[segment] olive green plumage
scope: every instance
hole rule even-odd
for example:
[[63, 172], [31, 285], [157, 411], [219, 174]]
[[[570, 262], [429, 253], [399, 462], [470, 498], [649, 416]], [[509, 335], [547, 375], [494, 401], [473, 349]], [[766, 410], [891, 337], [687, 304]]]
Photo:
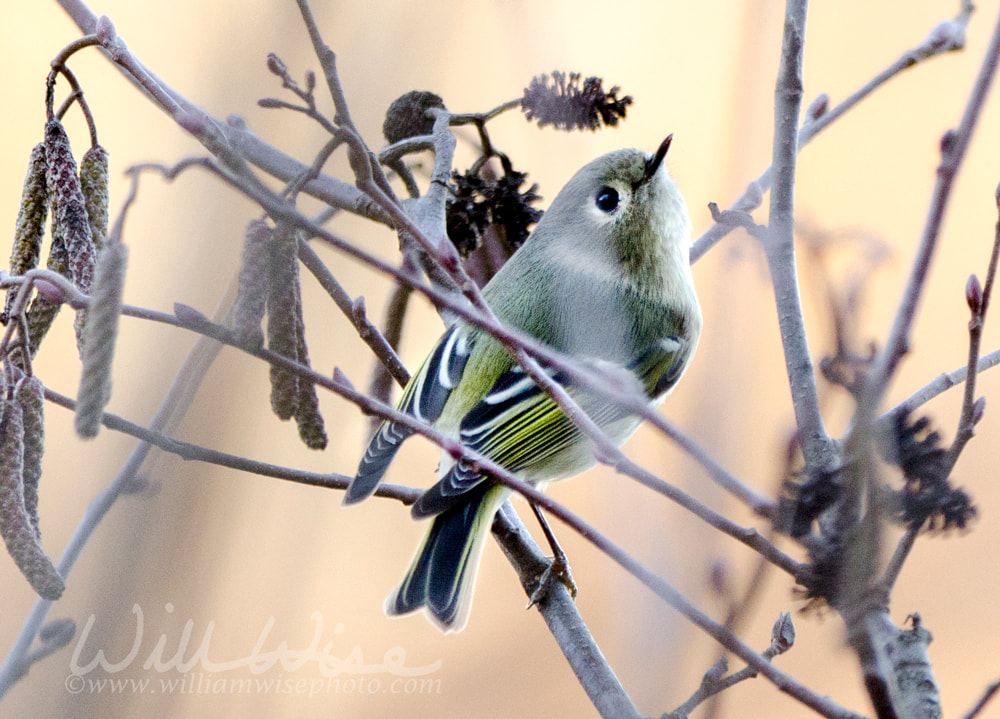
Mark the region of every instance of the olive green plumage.
[[[482, 291], [487, 302], [502, 323], [524, 331], [556, 349], [585, 361], [629, 368], [643, 383], [652, 404], [661, 400], [681, 376], [695, 350], [701, 328], [701, 315], [689, 267], [690, 223], [684, 202], [662, 163], [670, 138], [652, 156], [638, 149], [623, 149], [600, 157], [579, 170], [561, 191], [530, 237]], [[590, 443], [549, 397], [534, 384], [495, 338], [460, 321], [446, 332], [405, 389], [398, 408], [424, 420], [536, 485], [578, 474], [595, 463]], [[402, 614], [423, 607], [444, 631], [459, 631], [467, 621], [476, 569], [494, 513], [511, 492], [444, 453], [437, 482], [412, 508], [415, 517], [435, 517], [402, 584], [385, 602], [388, 614]], [[385, 422], [373, 438], [344, 500], [348, 505], [372, 494], [396, 451], [412, 431]], [[626, 441], [641, 421], [568, 381], [561, 373], [547, 370], [617, 444]]]

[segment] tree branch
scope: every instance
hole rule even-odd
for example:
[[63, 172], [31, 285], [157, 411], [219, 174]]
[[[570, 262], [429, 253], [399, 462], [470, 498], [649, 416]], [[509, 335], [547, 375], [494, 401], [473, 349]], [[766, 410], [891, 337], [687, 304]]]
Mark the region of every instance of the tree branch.
[[283, 356], [262, 348], [250, 349], [242, 346], [227, 328], [212, 322], [193, 309], [177, 305], [177, 319], [186, 329], [205, 334], [289, 371], [295, 372], [317, 385], [328, 389], [359, 406], [365, 412], [380, 415], [398, 425], [426, 437], [454, 457], [463, 459], [561, 520], [632, 574], [690, 621], [767, 677], [782, 691], [829, 717], [851, 717], [855, 715], [821, 697], [771, 665], [762, 657], [744, 644], [721, 624], [711, 619], [667, 582], [649, 570], [595, 528], [537, 489], [517, 478], [503, 467], [417, 419], [356, 391], [343, 379], [326, 377]]
[[[276, 221], [280, 220], [328, 243], [362, 261], [377, 270], [411, 286], [426, 296], [436, 305], [446, 307], [462, 319], [494, 336], [528, 364], [526, 352], [540, 359], [553, 368], [564, 371], [573, 381], [643, 418], [672, 438], [682, 437], [681, 433], [650, 407], [644, 395], [623, 383], [620, 375], [595, 370], [541, 343], [533, 337], [501, 325], [491, 313], [486, 314], [453, 295], [419, 283], [411, 275], [357, 248], [296, 211], [293, 207], [258, 182], [244, 183], [222, 170], [209, 160], [195, 162], [188, 161], [185, 166], [197, 166], [208, 170], [258, 204]], [[692, 452], [691, 456], [704, 465], [713, 479], [736, 496], [750, 503], [757, 513], [771, 517], [775, 504], [753, 491], [727, 472], [702, 450], [695, 452], [697, 445], [689, 439], [680, 445]], [[649, 474], [639, 480], [671, 498], [684, 496], [687, 508], [698, 507], [699, 516], [715, 518], [713, 526], [725, 526], [731, 523], [720, 515], [662, 480], [649, 481]], [[615, 448], [598, 459], [611, 464], [633, 477], [632, 463]], [[528, 372], [534, 371], [533, 379], [552, 392], [559, 391], [535, 363]], [[148, 165], [141, 168], [159, 171], [169, 177], [177, 173], [173, 170], [155, 165]], [[733, 534], [747, 541], [746, 529]], [[564, 398], [564, 407], [573, 407]], [[785, 562], [786, 568], [795, 562]], [[580, 412], [570, 410], [571, 416]]]
[[[287, 181], [301, 174], [308, 166], [264, 142], [247, 130], [242, 120], [234, 116], [228, 124], [210, 115], [186, 99], [147, 69], [142, 63], [115, 34], [113, 27], [103, 35], [103, 52], [119, 71], [157, 106], [187, 130], [208, 149], [221, 138], [250, 162], [272, 176]], [[350, 184], [326, 175], [322, 175], [305, 186], [304, 191], [331, 205], [385, 224], [390, 224], [389, 218], [369, 197]], [[95, 34], [99, 18], [80, 0], [56, 0], [84, 34]], [[198, 122], [184, 122], [194, 117]]]
[[[879, 417], [876, 424], [876, 431], [881, 432], [900, 415], [910, 413], [946, 391], [965, 382], [969, 369], [966, 364], [948, 373], [942, 373], [933, 380], [914, 392], [908, 397]], [[981, 373], [1000, 364], [1000, 348], [980, 358], [977, 363], [977, 372]]]
[[781, 59], [775, 91], [775, 122], [773, 152], [775, 183], [771, 196], [769, 231], [764, 246], [773, 283], [779, 323], [799, 439], [808, 468], [815, 470], [829, 469], [837, 462], [835, 448], [826, 431], [820, 411], [814, 371], [804, 324], [796, 268], [794, 242], [794, 189], [797, 149], [797, 127], [802, 95], [802, 63], [806, 18], [806, 0], [787, 0]]
[[[626, 718], [639, 719], [640, 715], [597, 645], [577, 609], [575, 603], [566, 586], [559, 582], [553, 582], [543, 598], [534, 605], [542, 615], [553, 637], [600, 715], [608, 719]], [[537, 586], [538, 580], [551, 563], [541, 552], [508, 502], [497, 513], [492, 527], [493, 534], [516, 571], [527, 596], [531, 597]]]
[[[902, 53], [899, 58], [832, 109], [809, 119], [798, 132], [797, 147], [798, 152], [815, 137], [888, 81], [905, 70], [921, 62], [946, 53], [963, 49], [965, 42], [965, 30], [973, 9], [972, 3], [964, 0], [956, 17], [938, 24], [920, 44]], [[748, 213], [760, 205], [763, 193], [771, 187], [774, 174], [773, 165], [765, 169], [756, 180], [750, 183], [742, 196], [721, 213], [723, 220], [727, 218], [726, 212]], [[737, 226], [729, 222], [716, 220], [692, 245], [691, 262], [695, 262]]]
[[957, 131], [947, 133], [942, 141], [941, 162], [937, 171], [937, 179], [927, 219], [910, 275], [886, 343], [874, 362], [866, 383], [867, 404], [871, 412], [878, 405], [901, 358], [908, 350], [909, 332], [937, 243], [946, 208], [951, 195], [954, 179], [963, 160], [995, 73], [1000, 52], [1000, 20], [998, 20]]

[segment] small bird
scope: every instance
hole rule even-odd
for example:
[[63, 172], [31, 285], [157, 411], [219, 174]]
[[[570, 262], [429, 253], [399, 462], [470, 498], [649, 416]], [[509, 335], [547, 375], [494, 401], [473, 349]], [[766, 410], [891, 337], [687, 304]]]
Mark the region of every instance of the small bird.
[[[652, 155], [638, 149], [621, 149], [597, 158], [579, 170], [559, 192], [531, 235], [483, 289], [483, 298], [501, 322], [532, 335], [553, 348], [589, 364], [630, 370], [652, 405], [658, 404], [680, 379], [697, 347], [702, 321], [689, 262], [691, 226], [684, 200], [662, 163], [672, 140], [671, 134]], [[431, 424], [536, 486], [580, 473], [596, 463], [591, 442], [528, 375], [494, 337], [460, 320], [446, 331], [405, 388], [397, 409]], [[443, 452], [438, 481], [412, 506], [413, 517], [434, 519], [401, 585], [385, 600], [385, 613], [399, 616], [425, 607], [430, 619], [446, 632], [460, 631], [467, 623], [478, 565], [495, 513], [512, 492], [494, 479]], [[413, 431], [386, 420], [373, 436], [343, 500], [347, 505], [372, 495], [400, 446]], [[565, 374], [543, 366], [548, 376], [561, 385], [614, 442], [620, 445], [636, 430], [642, 420], [570, 381]]]

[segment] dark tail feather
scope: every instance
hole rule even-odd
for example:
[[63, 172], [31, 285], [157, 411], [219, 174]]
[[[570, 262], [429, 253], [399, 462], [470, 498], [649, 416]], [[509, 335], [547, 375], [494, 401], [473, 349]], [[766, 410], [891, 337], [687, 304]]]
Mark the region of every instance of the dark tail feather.
[[412, 434], [412, 430], [384, 421], [371, 440], [361, 461], [357, 473], [345, 493], [342, 503], [349, 505], [362, 501], [375, 492], [385, 472], [404, 440]]
[[384, 608], [388, 615], [401, 615], [425, 607], [433, 620], [446, 632], [456, 632], [464, 628], [471, 608], [472, 591], [482, 551], [495, 513], [506, 497], [503, 487], [494, 487], [463, 504], [436, 516], [402, 583], [387, 599]]

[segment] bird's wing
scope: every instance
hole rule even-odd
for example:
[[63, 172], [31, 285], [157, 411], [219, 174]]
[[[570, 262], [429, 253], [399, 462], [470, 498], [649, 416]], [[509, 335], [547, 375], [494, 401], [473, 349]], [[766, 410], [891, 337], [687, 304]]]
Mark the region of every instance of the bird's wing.
[[653, 344], [629, 365], [629, 369], [638, 377], [648, 397], [652, 400], [659, 398], [673, 388], [685, 370], [695, 347], [690, 342], [671, 336]]
[[[460, 439], [462, 443], [515, 473], [536, 465], [581, 440], [581, 432], [552, 399], [516, 364], [499, 377], [488, 393], [465, 415], [460, 426]], [[684, 342], [671, 337], [657, 343], [642, 353], [628, 368], [641, 382], [651, 400], [666, 392], [679, 377], [691, 352]], [[436, 515], [468, 499], [470, 492], [483, 489], [483, 482], [495, 482], [472, 464], [460, 459], [439, 482], [426, 491], [411, 509], [415, 518]], [[627, 411], [584, 391], [563, 373], [542, 368], [549, 377], [565, 388], [599, 427], [605, 427], [628, 415]]]
[[[473, 348], [474, 338], [467, 327], [456, 324], [443, 335], [433, 350], [407, 384], [397, 405], [397, 409], [427, 423], [433, 423], [439, 418], [453, 390], [457, 386]], [[345, 493], [344, 504], [350, 504], [363, 500], [373, 493], [403, 441], [414, 433], [412, 429], [385, 420], [371, 439], [354, 478]]]

